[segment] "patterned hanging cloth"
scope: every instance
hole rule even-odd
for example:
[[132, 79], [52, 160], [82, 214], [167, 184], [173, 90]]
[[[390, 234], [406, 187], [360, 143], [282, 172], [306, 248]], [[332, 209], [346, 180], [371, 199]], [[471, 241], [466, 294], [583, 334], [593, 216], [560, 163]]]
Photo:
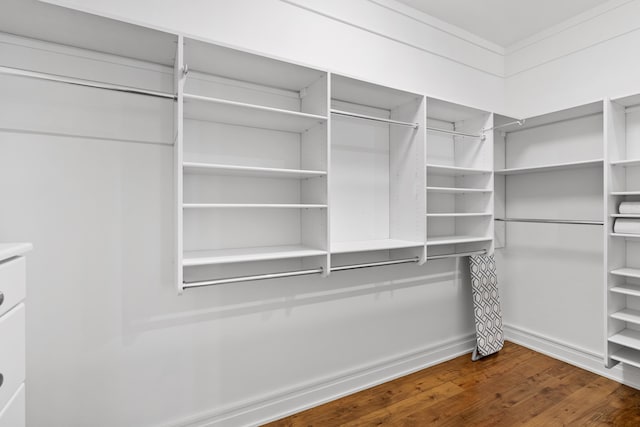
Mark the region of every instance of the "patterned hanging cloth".
[[472, 357], [473, 361], [497, 352], [503, 348], [504, 339], [501, 308], [500, 304], [495, 260], [493, 255], [475, 255], [469, 257], [476, 335], [476, 345]]

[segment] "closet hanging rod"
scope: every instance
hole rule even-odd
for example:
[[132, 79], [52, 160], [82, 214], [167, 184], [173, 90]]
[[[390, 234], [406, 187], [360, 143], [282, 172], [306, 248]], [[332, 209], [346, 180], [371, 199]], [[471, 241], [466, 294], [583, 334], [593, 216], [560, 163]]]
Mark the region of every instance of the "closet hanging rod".
[[[201, 281], [187, 282], [183, 282], [183, 289], [202, 287], [233, 283], [279, 278], [301, 276], [316, 274], [321, 274], [324, 270], [321, 268], [276, 273], [272, 273], [257, 275], [233, 277]], [[417, 257], [394, 260], [365, 263], [348, 265], [332, 267], [330, 272], [341, 271], [401, 264], [410, 263], [417, 263], [420, 259]], [[455, 258], [473, 255], [486, 254], [486, 250], [446, 254], [427, 257], [427, 260], [433, 260], [447, 258]]]
[[500, 125], [491, 127], [492, 128], [487, 128], [482, 130], [483, 134], [485, 132], [491, 131], [513, 125], [523, 126], [525, 123], [526, 119], [521, 119], [517, 120]]
[[434, 132], [442, 133], [451, 135], [464, 137], [468, 138], [472, 138], [484, 140], [486, 139], [486, 135], [479, 135], [471, 134], [455, 131], [439, 128], [429, 127], [425, 128], [429, 131]]
[[412, 123], [399, 121], [372, 116], [355, 113], [340, 110], [332, 109], [330, 113], [334, 114], [349, 117], [361, 119], [381, 122], [391, 124], [404, 126], [411, 127], [415, 129], [419, 127], [419, 123]]
[[426, 260], [432, 260], [448, 258], [457, 258], [475, 255], [483, 255], [487, 254], [487, 250], [478, 250], [476, 251], [471, 251], [467, 252], [455, 253], [428, 256]]
[[494, 221], [509, 222], [539, 223], [565, 224], [588, 225], [604, 225], [604, 221], [582, 220], [572, 220], [550, 219], [522, 218], [495, 218]]
[[32, 71], [16, 68], [0, 66], [0, 74], [16, 76], [41, 80], [50, 81], [68, 84], [85, 87], [108, 90], [125, 93], [136, 94], [166, 99], [177, 100], [176, 94], [148, 90], [125, 86], [111, 84], [88, 80], [62, 76], [53, 74]]
[[625, 108], [625, 113], [632, 113], [637, 111], [640, 110], [640, 104], [636, 104]]

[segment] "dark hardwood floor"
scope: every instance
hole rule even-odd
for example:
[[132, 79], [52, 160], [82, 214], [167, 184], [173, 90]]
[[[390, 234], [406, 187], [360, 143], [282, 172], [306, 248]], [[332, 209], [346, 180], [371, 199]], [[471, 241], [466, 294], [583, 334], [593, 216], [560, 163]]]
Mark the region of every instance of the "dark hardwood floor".
[[269, 427], [292, 426], [369, 426], [378, 425], [401, 426], [509, 426], [518, 425], [541, 426], [640, 426], [640, 391], [634, 389], [512, 343], [506, 343], [502, 352], [473, 363], [468, 354], [444, 363], [268, 424]]

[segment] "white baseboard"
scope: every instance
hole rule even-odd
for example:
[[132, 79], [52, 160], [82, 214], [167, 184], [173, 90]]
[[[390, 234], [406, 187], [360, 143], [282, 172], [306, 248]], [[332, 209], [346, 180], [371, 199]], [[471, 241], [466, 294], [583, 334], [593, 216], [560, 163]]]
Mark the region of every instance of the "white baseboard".
[[300, 388], [278, 393], [230, 407], [199, 414], [182, 420], [172, 422], [166, 425], [173, 427], [205, 427], [252, 426], [270, 422], [383, 383], [435, 365], [472, 351], [475, 345], [475, 335], [468, 335], [430, 346], [419, 351], [406, 354], [369, 366], [359, 368], [338, 377], [328, 378]]
[[556, 339], [538, 334], [528, 330], [511, 325], [504, 325], [505, 339], [551, 357], [608, 378], [637, 389], [640, 389], [640, 369], [619, 364], [609, 369], [604, 366], [604, 356], [560, 342]]

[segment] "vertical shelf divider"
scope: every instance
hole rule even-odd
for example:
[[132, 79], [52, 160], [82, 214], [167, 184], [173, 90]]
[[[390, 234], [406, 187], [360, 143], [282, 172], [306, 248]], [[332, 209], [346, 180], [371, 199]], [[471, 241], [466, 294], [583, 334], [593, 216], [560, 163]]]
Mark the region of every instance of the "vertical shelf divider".
[[184, 51], [184, 38], [179, 34], [177, 43], [174, 70], [174, 90], [177, 96], [174, 106], [174, 194], [175, 201], [174, 206], [174, 240], [175, 284], [180, 295], [183, 291], [183, 155], [184, 119], [183, 115], [184, 107], [183, 100], [185, 76]]

